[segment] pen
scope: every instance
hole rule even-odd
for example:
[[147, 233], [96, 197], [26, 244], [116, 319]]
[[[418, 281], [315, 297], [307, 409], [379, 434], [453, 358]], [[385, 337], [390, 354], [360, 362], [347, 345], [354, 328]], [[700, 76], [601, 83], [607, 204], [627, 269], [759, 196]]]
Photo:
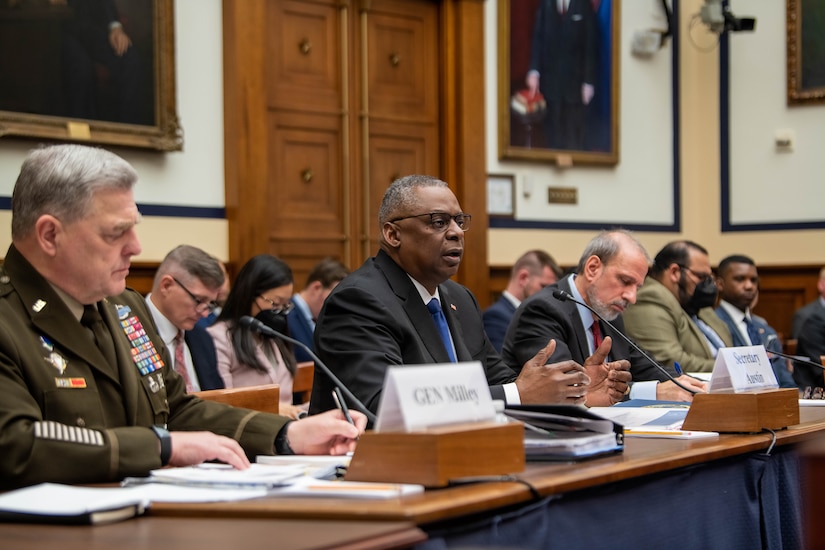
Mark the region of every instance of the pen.
[[674, 362], [674, 368], [677, 375], [680, 376], [683, 374], [682, 371], [680, 364], [678, 362]]
[[340, 388], [336, 386], [333, 391], [332, 395], [337, 407], [341, 410], [345, 418], [350, 424], [355, 425], [355, 423], [352, 418], [346, 404]]

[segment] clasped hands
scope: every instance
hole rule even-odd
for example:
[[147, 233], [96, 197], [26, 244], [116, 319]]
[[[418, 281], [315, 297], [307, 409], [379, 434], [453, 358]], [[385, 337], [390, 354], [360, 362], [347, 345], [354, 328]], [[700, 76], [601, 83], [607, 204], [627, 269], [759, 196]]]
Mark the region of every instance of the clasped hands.
[[519, 391], [522, 403], [538, 403], [583, 404], [590, 406], [609, 406], [621, 401], [624, 397], [631, 379], [630, 364], [627, 360], [606, 362], [613, 340], [607, 336], [597, 350], [581, 365], [572, 360], [568, 360], [547, 365], [547, 361], [554, 353], [557, 344], [553, 339], [529, 361], [525, 365], [515, 383]]

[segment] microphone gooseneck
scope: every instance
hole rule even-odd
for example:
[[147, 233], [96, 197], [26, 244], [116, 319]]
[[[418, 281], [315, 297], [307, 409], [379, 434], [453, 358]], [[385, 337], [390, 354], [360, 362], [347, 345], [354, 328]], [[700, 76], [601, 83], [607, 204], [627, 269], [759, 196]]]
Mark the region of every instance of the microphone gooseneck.
[[561, 301], [571, 301], [586, 308], [609, 327], [632, 347], [637, 351], [669, 379], [680, 388], [691, 394], [699, 393], [687, 387], [681, 383], [674, 377], [662, 366], [654, 360], [640, 347], [621, 331], [619, 331], [616, 327], [593, 308], [584, 302], [576, 299], [572, 294], [561, 289], [557, 289], [552, 292], [553, 297]]
[[803, 356], [792, 355], [784, 353], [766, 349], [766, 353], [773, 354], [790, 360], [819, 368], [825, 370], [825, 366], [810, 360], [810, 358]]
[[264, 336], [271, 338], [279, 338], [298, 346], [309, 354], [315, 362], [315, 366], [321, 369], [326, 376], [330, 378], [334, 385], [340, 388], [345, 397], [352, 403], [355, 408], [364, 414], [373, 425], [376, 423], [376, 417], [341, 381], [307, 345], [302, 342], [273, 329], [254, 317], [248, 316], [242, 316], [239, 321], [240, 325], [246, 327]]

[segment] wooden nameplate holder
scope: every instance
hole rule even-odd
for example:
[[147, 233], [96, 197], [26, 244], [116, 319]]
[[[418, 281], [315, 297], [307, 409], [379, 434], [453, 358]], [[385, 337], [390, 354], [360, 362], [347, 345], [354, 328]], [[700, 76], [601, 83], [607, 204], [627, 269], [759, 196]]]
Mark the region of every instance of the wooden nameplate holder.
[[739, 393], [718, 393], [696, 394], [681, 429], [685, 430], [728, 432], [761, 432], [763, 428], [780, 429], [797, 424], [800, 420], [798, 398], [798, 390], [791, 388], [776, 389]]
[[521, 423], [478, 422], [434, 427], [425, 431], [405, 432], [365, 432], [360, 438], [345, 477], [349, 481], [391, 482], [420, 484], [429, 487], [445, 486], [454, 479], [476, 476], [503, 475], [521, 472], [525, 469], [524, 427]]

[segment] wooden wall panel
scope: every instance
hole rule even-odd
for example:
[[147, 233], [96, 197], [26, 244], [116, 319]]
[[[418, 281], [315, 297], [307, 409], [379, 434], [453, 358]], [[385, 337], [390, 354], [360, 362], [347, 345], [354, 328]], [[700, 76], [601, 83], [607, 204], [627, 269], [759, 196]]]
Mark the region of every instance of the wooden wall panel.
[[282, 2], [267, 2], [267, 28], [272, 30], [266, 42], [266, 87], [269, 107], [291, 108], [299, 110], [336, 112], [341, 110], [341, 31], [338, 19], [338, 8], [329, 2], [317, 3], [305, 0], [283, 0]]

